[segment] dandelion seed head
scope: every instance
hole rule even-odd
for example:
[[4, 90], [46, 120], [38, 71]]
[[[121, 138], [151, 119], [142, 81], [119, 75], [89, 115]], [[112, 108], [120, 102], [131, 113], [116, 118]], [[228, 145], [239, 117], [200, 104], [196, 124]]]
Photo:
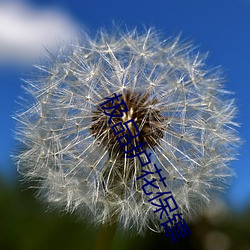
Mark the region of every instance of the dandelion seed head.
[[[96, 224], [105, 223], [115, 218], [119, 221], [119, 225], [125, 229], [135, 228], [136, 232], [144, 232], [146, 228], [161, 232], [160, 220], [148, 200], [156, 195], [157, 191], [171, 191], [183, 217], [188, 220], [205, 211], [214, 201], [218, 191], [223, 191], [233, 173], [228, 164], [234, 159], [239, 138], [235, 129], [237, 124], [234, 120], [236, 112], [234, 101], [229, 93], [223, 89], [223, 80], [218, 70], [206, 69], [204, 61], [205, 57], [196, 51], [191, 44], [179, 42], [179, 38], [163, 40], [155, 30], [150, 29], [141, 34], [135, 30], [110, 34], [102, 29], [94, 40], [86, 34], [76, 43], [65, 48], [45, 66], [37, 65], [40, 75], [26, 82], [25, 89], [32, 98], [31, 102], [14, 116], [18, 122], [17, 136], [24, 149], [21, 153], [15, 156], [18, 170], [27, 180], [36, 180], [38, 195], [46, 202], [68, 212], [76, 212], [93, 220]], [[154, 163], [162, 170], [161, 175], [166, 177], [167, 188], [154, 176], [157, 180], [158, 190], [150, 186], [146, 187], [146, 192], [153, 192], [148, 196], [142, 191], [143, 179], [136, 180], [143, 172], [138, 158], [127, 158], [119, 144], [111, 126], [120, 122], [124, 123], [130, 120], [134, 120], [140, 132], [139, 136], [132, 139], [132, 144], [145, 143], [144, 149], [151, 154], [151, 163], [143, 168], [154, 172]], [[113, 117], [111, 123], [100, 107], [107, 97], [111, 97], [114, 93], [121, 94], [129, 110], [120, 117]], [[130, 145], [125, 145], [126, 150], [132, 149]], [[133, 134], [137, 133], [130, 127]]]

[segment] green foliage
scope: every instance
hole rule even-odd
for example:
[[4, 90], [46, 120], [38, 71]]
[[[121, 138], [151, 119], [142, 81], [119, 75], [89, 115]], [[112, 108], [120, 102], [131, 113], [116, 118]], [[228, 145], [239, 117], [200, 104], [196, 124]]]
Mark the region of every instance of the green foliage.
[[[0, 250], [51, 250], [60, 249], [64, 250], [81, 249], [92, 250], [95, 244], [96, 236], [98, 230], [77, 220], [73, 215], [65, 215], [61, 216], [56, 212], [47, 211], [34, 197], [34, 192], [28, 189], [23, 185], [7, 185], [0, 181]], [[171, 245], [170, 240], [163, 234], [148, 232], [145, 237], [137, 236], [133, 236], [122, 233], [118, 230], [114, 239], [111, 250], [128, 250], [141, 249], [145, 250], [158, 249], [172, 249], [213, 250], [245, 250], [250, 249], [250, 209], [248, 209], [242, 214], [232, 214], [227, 216], [221, 221], [212, 221], [207, 218], [200, 218], [194, 225], [189, 225], [192, 235], [178, 240], [179, 241]], [[22, 190], [16, 188], [21, 186]]]

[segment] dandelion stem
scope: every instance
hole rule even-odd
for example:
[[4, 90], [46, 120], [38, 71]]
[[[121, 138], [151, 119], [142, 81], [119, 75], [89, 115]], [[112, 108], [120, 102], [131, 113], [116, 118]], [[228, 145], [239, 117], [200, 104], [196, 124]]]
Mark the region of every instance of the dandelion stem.
[[112, 243], [116, 230], [117, 225], [117, 221], [115, 221], [111, 224], [102, 224], [99, 229], [99, 231], [97, 235], [96, 244], [94, 250], [110, 250], [112, 245]]

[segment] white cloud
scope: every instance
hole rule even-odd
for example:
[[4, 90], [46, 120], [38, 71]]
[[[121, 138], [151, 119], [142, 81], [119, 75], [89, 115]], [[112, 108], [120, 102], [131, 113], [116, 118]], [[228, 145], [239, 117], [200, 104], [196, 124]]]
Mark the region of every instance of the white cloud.
[[45, 47], [52, 51], [63, 41], [70, 42], [76, 31], [76, 25], [63, 13], [56, 9], [44, 10], [40, 10], [33, 7], [33, 8], [21, 2], [8, 3], [0, 3], [0, 63], [11, 62], [25, 63], [36, 60], [40, 57], [45, 54]]

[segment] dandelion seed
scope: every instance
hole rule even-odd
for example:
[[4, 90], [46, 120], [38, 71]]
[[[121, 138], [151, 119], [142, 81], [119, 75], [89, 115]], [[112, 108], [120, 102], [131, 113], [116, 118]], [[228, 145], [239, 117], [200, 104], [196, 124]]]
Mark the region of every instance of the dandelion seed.
[[[233, 101], [228, 93], [223, 90], [222, 81], [218, 70], [209, 70], [205, 68], [203, 56], [195, 52], [191, 44], [183, 44], [177, 39], [160, 40], [160, 36], [151, 28], [144, 34], [140, 34], [135, 30], [130, 32], [110, 34], [100, 30], [96, 39], [91, 39], [85, 34], [83, 39], [77, 44], [72, 45], [65, 49], [46, 66], [36, 66], [42, 74], [34, 80], [26, 82], [26, 90], [34, 100], [14, 117], [19, 121], [18, 138], [26, 150], [16, 156], [18, 171], [29, 180], [37, 180], [38, 195], [45, 201], [67, 212], [77, 212], [81, 215], [85, 215], [97, 224], [103, 224], [115, 219], [123, 229], [134, 228], [139, 234], [149, 228], [162, 232], [161, 221], [154, 212], [149, 201], [154, 195], [147, 196], [142, 192], [143, 178], [136, 180], [142, 173], [141, 163], [135, 158], [127, 158], [121, 148], [111, 127], [115, 124], [133, 119], [140, 131], [140, 136], [133, 139], [133, 145], [146, 143], [145, 150], [152, 155], [152, 163], [146, 166], [144, 170], [154, 171], [154, 164], [161, 168], [167, 187], [157, 180], [158, 189], [146, 186], [148, 193], [164, 192], [171, 191], [181, 213], [185, 219], [191, 219], [202, 212], [215, 201], [217, 191], [222, 191], [233, 172], [228, 165], [235, 155], [235, 148], [239, 141], [234, 120], [236, 109]], [[115, 93], [120, 93], [129, 110], [121, 117], [113, 117], [110, 122], [99, 105]], [[127, 144], [126, 151], [131, 149]]]

